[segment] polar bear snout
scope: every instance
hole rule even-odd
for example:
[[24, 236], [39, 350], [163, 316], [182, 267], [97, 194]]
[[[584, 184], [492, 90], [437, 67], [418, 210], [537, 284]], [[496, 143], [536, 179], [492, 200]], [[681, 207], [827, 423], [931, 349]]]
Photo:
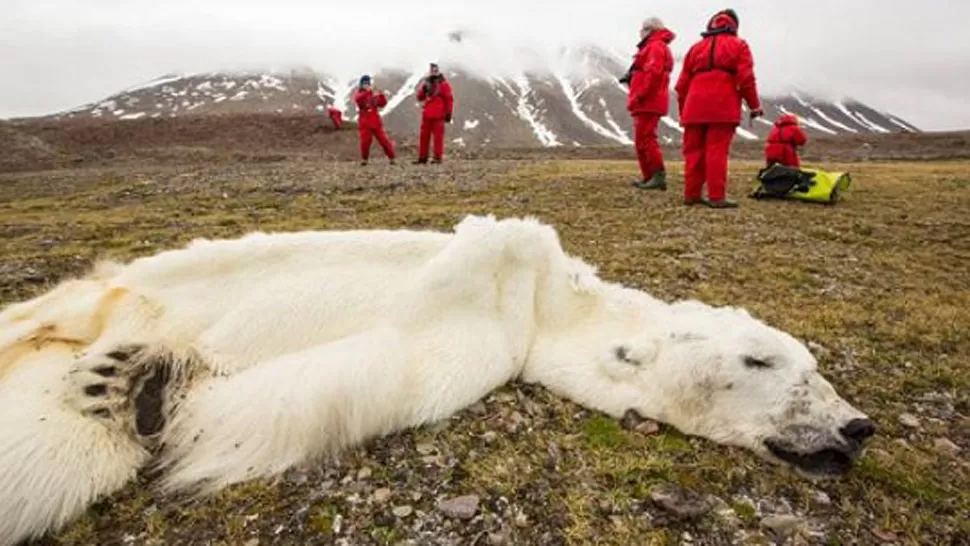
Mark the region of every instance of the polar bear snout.
[[861, 454], [866, 441], [876, 433], [876, 425], [867, 418], [853, 418], [834, 432], [824, 428], [802, 425], [788, 426], [780, 435], [768, 438], [763, 443], [769, 457], [792, 466], [797, 473], [813, 478], [837, 477], [850, 471], [855, 461]]
[[862, 418], [857, 418], [852, 420], [840, 429], [840, 433], [849, 440], [861, 446], [868, 439], [875, 435], [877, 429], [875, 425], [871, 420]]

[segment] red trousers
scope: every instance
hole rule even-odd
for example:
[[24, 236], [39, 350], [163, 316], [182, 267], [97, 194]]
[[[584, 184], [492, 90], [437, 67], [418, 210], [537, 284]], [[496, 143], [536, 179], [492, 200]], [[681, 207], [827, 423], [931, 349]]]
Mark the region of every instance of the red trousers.
[[386, 156], [390, 159], [395, 159], [395, 152], [393, 144], [387, 136], [383, 127], [382, 126], [374, 128], [367, 128], [365, 127], [359, 128], [360, 151], [362, 160], [368, 160], [373, 137], [376, 139], [382, 148]]
[[332, 115], [331, 114], [330, 118], [335, 128], [338, 129], [341, 127], [342, 123], [342, 115], [338, 113], [336, 113]]
[[634, 143], [643, 180], [649, 180], [658, 172], [665, 170], [663, 154], [657, 139], [657, 130], [661, 115], [657, 114], [639, 114], [633, 116], [634, 126]]
[[726, 188], [730, 147], [738, 125], [730, 123], [713, 123], [711, 124], [690, 124], [685, 126], [682, 146], [685, 162], [685, 199], [698, 199], [702, 197], [702, 189], [706, 181], [708, 189], [708, 198], [713, 201], [723, 200], [726, 195]]
[[445, 124], [444, 119], [434, 119], [422, 118], [420, 129], [419, 151], [418, 155], [420, 159], [424, 160], [428, 159], [429, 153], [429, 142], [432, 136], [434, 137], [434, 158], [438, 160], [442, 159], [444, 151], [444, 136]]

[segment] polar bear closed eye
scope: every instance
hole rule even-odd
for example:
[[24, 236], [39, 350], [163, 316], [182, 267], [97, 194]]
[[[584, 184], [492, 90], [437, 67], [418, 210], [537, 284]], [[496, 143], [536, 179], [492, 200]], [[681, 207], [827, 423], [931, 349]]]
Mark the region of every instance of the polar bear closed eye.
[[599, 279], [593, 267], [564, 253], [555, 230], [534, 220], [469, 217], [451, 233], [386, 230], [252, 234], [235, 240], [194, 242], [187, 247], [109, 267], [0, 313], [0, 545], [65, 527], [92, 503], [120, 489], [148, 465], [161, 472], [160, 486], [171, 491], [209, 492], [250, 479], [276, 476], [290, 467], [391, 432], [447, 418], [513, 378], [538, 383], [571, 400], [619, 418], [631, 409], [694, 435], [745, 448], [813, 477], [846, 473], [874, 425], [842, 399], [818, 373], [814, 358], [800, 342], [737, 309], [712, 307], [699, 302], [664, 303], [646, 293]]

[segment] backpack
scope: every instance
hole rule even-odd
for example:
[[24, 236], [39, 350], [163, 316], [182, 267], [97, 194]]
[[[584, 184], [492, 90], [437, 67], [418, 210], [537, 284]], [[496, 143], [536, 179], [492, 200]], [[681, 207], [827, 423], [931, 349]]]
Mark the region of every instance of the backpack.
[[798, 169], [777, 164], [773, 164], [760, 170], [757, 176], [758, 183], [750, 194], [750, 198], [761, 199], [787, 199], [823, 203], [833, 205], [841, 199], [843, 193], [851, 187], [851, 175], [847, 172], [828, 172], [815, 169]]

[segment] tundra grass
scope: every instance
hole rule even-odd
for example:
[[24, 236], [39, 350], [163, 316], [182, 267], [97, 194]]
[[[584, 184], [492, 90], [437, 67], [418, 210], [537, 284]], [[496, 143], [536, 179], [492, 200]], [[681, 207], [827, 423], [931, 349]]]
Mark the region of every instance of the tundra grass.
[[[778, 538], [765, 522], [771, 515], [794, 515], [793, 541], [805, 544], [965, 544], [970, 542], [970, 400], [970, 215], [970, 162], [866, 163], [825, 166], [851, 172], [855, 185], [844, 202], [832, 207], [805, 203], [759, 202], [744, 198], [757, 164], [733, 162], [730, 192], [742, 205], [735, 211], [682, 206], [681, 164], [671, 162], [671, 191], [658, 193], [632, 189], [637, 167], [629, 161], [543, 161], [526, 163], [499, 160], [459, 162], [427, 167], [315, 163], [76, 170], [0, 175], [0, 304], [32, 296], [105, 256], [125, 260], [181, 245], [197, 237], [234, 237], [252, 230], [383, 228], [447, 229], [466, 214], [533, 215], [556, 225], [567, 250], [598, 266], [603, 277], [644, 289], [663, 299], [698, 298], [714, 304], [734, 304], [812, 344], [822, 371], [845, 397], [875, 419], [880, 431], [856, 469], [842, 480], [811, 483], [740, 450], [685, 436], [667, 427], [647, 436], [529, 385], [510, 385], [446, 423], [377, 440], [335, 459], [295, 470], [277, 480], [245, 483], [206, 498], [161, 497], [147, 476], [91, 508], [76, 524], [40, 544], [676, 544], [768, 543]], [[680, 520], [649, 501], [653, 487], [672, 484], [713, 501], [714, 508], [697, 520]], [[435, 508], [441, 497], [478, 494], [480, 511], [469, 521], [447, 519]], [[916, 417], [919, 427], [906, 427], [899, 419], [903, 413]]]

